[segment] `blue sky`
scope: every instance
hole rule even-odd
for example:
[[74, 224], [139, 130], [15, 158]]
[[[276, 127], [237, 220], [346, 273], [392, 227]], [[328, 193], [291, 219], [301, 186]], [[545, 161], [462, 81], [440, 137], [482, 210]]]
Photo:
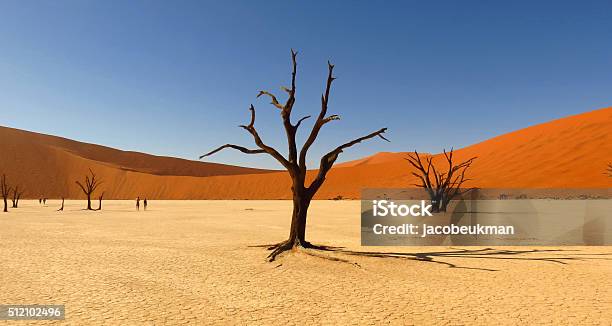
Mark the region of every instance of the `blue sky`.
[[[461, 147], [533, 124], [612, 105], [612, 1], [599, 1], [217, 1], [4, 1], [0, 2], [0, 124], [125, 149], [192, 159], [225, 142], [252, 146], [252, 139], [236, 125], [248, 122], [248, 104], [253, 103], [258, 111], [257, 127], [266, 142], [285, 151], [286, 145], [277, 109], [254, 97], [261, 88], [282, 95], [279, 86], [288, 85], [290, 68], [289, 48], [299, 50], [298, 91], [294, 117], [318, 113], [328, 59], [335, 63], [337, 79], [331, 94], [330, 113], [341, 114], [342, 120], [327, 125], [312, 150], [309, 162], [318, 162], [319, 155], [341, 143], [386, 126], [391, 144], [376, 139], [346, 151], [341, 160], [355, 159], [380, 151], [439, 151], [444, 147]], [[217, 162], [275, 168], [279, 166], [266, 156], [227, 151], [210, 159]]]

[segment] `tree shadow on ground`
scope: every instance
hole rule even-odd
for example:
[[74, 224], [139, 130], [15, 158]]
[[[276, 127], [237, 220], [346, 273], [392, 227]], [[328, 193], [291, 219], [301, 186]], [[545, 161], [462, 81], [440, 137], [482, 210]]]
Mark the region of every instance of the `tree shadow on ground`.
[[[449, 248], [451, 250], [440, 251], [418, 252], [397, 252], [363, 251], [350, 250], [343, 247], [338, 247], [319, 245], [311, 245], [307, 248], [301, 249], [302, 252], [313, 256], [335, 261], [346, 262], [360, 267], [361, 265], [339, 257], [335, 254], [386, 259], [400, 259], [413, 260], [444, 265], [450, 268], [469, 269], [493, 272], [500, 271], [495, 269], [461, 266], [441, 259], [448, 258], [475, 259], [480, 260], [509, 260], [543, 262], [565, 265], [570, 261], [601, 260], [612, 260], [612, 253], [596, 253], [592, 254], [584, 253], [578, 253], [579, 250], [567, 249], [533, 249], [517, 250], [486, 248], [480, 249]], [[267, 248], [273, 245], [256, 245], [251, 247]], [[549, 254], [545, 256], [527, 257], [531, 254], [543, 254]], [[557, 256], [553, 254], [565, 254], [562, 256]], [[597, 257], [585, 257], [587, 256], [599, 256]], [[610, 256], [610, 258], [600, 256]]]

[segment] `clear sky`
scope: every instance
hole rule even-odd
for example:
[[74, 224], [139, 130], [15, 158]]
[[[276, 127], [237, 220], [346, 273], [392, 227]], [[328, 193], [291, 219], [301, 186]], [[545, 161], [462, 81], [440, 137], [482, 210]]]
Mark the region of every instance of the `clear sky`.
[[[260, 88], [282, 94], [278, 87], [289, 84], [290, 47], [299, 51], [298, 90], [294, 116], [318, 113], [328, 59], [336, 64], [337, 80], [332, 91], [330, 112], [342, 115], [342, 120], [328, 124], [311, 152], [310, 162], [318, 162], [319, 154], [343, 142], [386, 126], [391, 144], [376, 139], [346, 151], [340, 160], [356, 159], [379, 151], [439, 151], [444, 147], [462, 147], [504, 133], [549, 120], [612, 105], [612, 1], [200, 1], [45, 1], [1, 0], [0, 5], [0, 124], [130, 150], [195, 159], [198, 155], [226, 142], [252, 146], [252, 138], [236, 125], [248, 122], [248, 105], [253, 102], [258, 111], [257, 127], [266, 142], [284, 150], [286, 146], [277, 110], [265, 100], [254, 98]], [[262, 167], [280, 167], [264, 155], [247, 155], [230, 150], [213, 157], [211, 161]]]

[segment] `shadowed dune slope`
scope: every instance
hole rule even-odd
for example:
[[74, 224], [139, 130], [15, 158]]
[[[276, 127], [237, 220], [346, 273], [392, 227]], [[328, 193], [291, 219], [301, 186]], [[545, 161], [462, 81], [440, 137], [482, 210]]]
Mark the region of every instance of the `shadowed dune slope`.
[[[6, 172], [10, 179], [23, 184], [28, 190], [28, 197], [46, 196], [51, 197], [83, 198], [74, 182], [92, 167], [104, 180], [105, 197], [121, 199], [139, 196], [169, 199], [290, 199], [290, 179], [285, 173], [190, 161], [115, 150], [105, 147], [80, 143], [60, 138], [0, 127], [0, 172]], [[456, 151], [457, 160], [478, 156], [469, 174], [473, 180], [469, 186], [501, 188], [547, 188], [600, 188], [612, 186], [612, 179], [604, 174], [606, 163], [612, 160], [612, 108], [606, 108], [556, 120], [502, 135]], [[417, 181], [411, 176], [405, 153], [380, 153], [366, 158], [337, 165], [329, 174], [326, 182], [317, 197], [323, 199], [339, 196], [346, 198], [358, 198], [362, 187], [407, 187]], [[438, 153], [433, 161], [444, 165], [443, 157]], [[308, 176], [313, 177], [316, 171], [310, 171]]]
[[59, 137], [4, 127], [0, 127], [0, 173], [6, 173], [10, 184], [20, 184], [26, 191], [26, 196], [36, 198], [40, 196], [53, 197], [79, 197], [75, 181], [82, 178], [90, 167], [105, 181], [106, 194], [115, 197], [130, 197], [134, 188], [129, 184], [143, 179], [143, 185], [152, 187], [160, 180], [167, 178], [177, 180], [208, 176], [268, 173], [272, 171], [205, 162], [192, 161], [178, 158], [157, 156], [135, 152], [123, 151], [103, 146], [79, 142]]

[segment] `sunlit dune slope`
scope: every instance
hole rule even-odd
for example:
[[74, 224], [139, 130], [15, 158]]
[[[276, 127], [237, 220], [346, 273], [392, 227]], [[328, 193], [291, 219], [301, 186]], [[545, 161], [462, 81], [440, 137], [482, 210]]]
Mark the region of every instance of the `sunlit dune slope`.
[[[477, 156], [468, 176], [475, 180], [468, 185], [492, 188], [543, 188], [547, 187], [558, 188], [599, 188], [612, 186], [612, 180], [604, 174], [606, 163], [612, 161], [612, 108], [605, 108], [544, 123], [499, 136], [459, 150], [455, 152], [456, 160], [463, 160]], [[386, 187], [405, 186], [416, 182], [415, 178], [409, 176], [410, 167], [405, 159], [407, 153], [380, 153], [366, 159], [344, 163], [348, 168], [338, 169], [334, 179], [338, 181], [366, 178], [371, 178], [367, 185], [371, 187]], [[442, 154], [436, 154], [434, 161], [439, 166], [447, 166]], [[355, 194], [356, 188], [351, 193]]]
[[335, 167], [353, 167], [363, 165], [369, 165], [389, 163], [404, 159], [406, 156], [406, 154], [401, 152], [380, 152], [375, 154], [361, 159], [340, 163], [336, 164]]
[[[30, 197], [40, 196], [82, 198], [74, 182], [91, 167], [105, 180], [104, 189], [108, 198], [132, 198], [136, 196], [173, 199], [290, 199], [290, 179], [285, 173], [260, 170], [158, 157], [137, 153], [119, 151], [104, 147], [79, 143], [64, 139], [0, 127], [0, 171], [5, 171], [9, 177], [22, 183], [30, 190]], [[554, 188], [567, 188], [612, 187], [612, 179], [604, 174], [606, 163], [612, 161], [612, 108], [605, 108], [540, 124], [496, 137], [456, 151], [456, 160], [478, 156], [468, 175], [473, 179], [471, 186], [502, 188], [509, 187]], [[337, 165], [329, 174], [326, 183], [319, 192], [318, 198], [358, 198], [362, 187], [406, 187], [416, 183], [403, 153], [380, 153], [366, 158]], [[433, 160], [438, 164], [444, 164], [443, 157], [438, 153]], [[309, 176], [313, 176], [317, 171], [310, 171]]]

